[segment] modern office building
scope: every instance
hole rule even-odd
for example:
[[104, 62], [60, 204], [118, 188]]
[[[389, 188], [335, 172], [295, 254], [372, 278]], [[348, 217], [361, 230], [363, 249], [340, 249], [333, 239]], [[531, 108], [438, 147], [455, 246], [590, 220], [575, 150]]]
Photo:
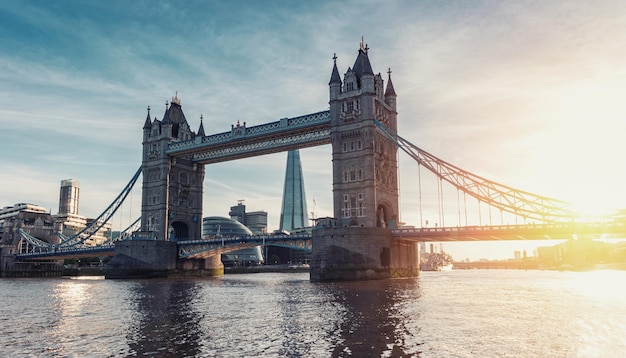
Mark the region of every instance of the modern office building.
[[[77, 234], [87, 226], [91, 224], [95, 219], [85, 217], [79, 214], [79, 205], [80, 183], [77, 179], [66, 179], [61, 181], [59, 200], [59, 206], [58, 213], [54, 215], [56, 231], [60, 232], [67, 237], [71, 237]], [[99, 231], [91, 236], [84, 244], [89, 245], [97, 245], [103, 243], [110, 237], [112, 225], [106, 222]]]
[[230, 207], [229, 215], [232, 220], [236, 220], [244, 225], [254, 234], [263, 234], [267, 232], [267, 212], [263, 211], [246, 212], [246, 207], [243, 203], [243, 200], [239, 200], [238, 205]]
[[78, 214], [79, 200], [80, 182], [75, 179], [67, 179], [61, 181], [60, 192], [59, 206], [59, 210], [58, 214], [69, 214], [76, 215]]
[[[251, 230], [241, 223], [235, 220], [223, 217], [214, 216], [203, 218], [202, 233], [203, 238], [208, 239], [223, 237], [225, 238], [248, 235], [252, 235]], [[260, 245], [253, 248], [240, 250], [227, 253], [221, 255], [221, 260], [225, 267], [261, 265], [264, 261]]]

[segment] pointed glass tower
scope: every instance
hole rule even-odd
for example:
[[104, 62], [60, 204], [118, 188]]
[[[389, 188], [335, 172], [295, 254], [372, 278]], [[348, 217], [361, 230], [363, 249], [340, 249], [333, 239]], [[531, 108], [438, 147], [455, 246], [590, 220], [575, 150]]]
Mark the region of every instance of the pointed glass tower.
[[296, 229], [310, 226], [308, 220], [306, 199], [299, 152], [298, 150], [292, 150], [288, 152], [282, 205], [280, 223], [280, 230], [292, 231]]

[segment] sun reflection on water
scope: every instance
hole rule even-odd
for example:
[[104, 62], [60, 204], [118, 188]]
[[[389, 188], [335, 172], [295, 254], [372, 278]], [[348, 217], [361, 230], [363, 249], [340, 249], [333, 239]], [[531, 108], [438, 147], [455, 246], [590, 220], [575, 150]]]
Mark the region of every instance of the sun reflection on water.
[[576, 292], [586, 297], [601, 299], [610, 299], [622, 297], [626, 299], [626, 287], [621, 284], [626, 276], [626, 272], [614, 270], [593, 270], [595, 271], [581, 272], [576, 272], [570, 281], [572, 285], [572, 289]]

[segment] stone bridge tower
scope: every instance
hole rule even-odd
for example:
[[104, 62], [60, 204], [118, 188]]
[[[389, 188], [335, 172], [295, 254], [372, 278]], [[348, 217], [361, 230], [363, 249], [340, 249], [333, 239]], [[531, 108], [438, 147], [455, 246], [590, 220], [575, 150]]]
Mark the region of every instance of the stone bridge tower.
[[203, 185], [205, 172], [204, 165], [193, 162], [191, 156], [181, 155], [172, 156], [168, 154], [169, 144], [176, 142], [198, 140], [205, 136], [202, 120], [197, 134], [191, 130], [183, 112], [178, 95], [172, 98], [171, 104], [166, 103], [166, 110], [162, 120], [151, 119], [149, 107], [143, 130], [142, 176], [143, 174], [141, 229], [133, 234], [133, 240], [125, 240], [115, 243], [115, 256], [108, 262], [105, 278], [162, 277], [180, 274], [187, 271], [200, 275], [214, 276], [224, 274], [219, 254], [206, 259], [195, 259], [179, 260], [176, 241], [201, 239], [202, 229]]
[[334, 221], [318, 222], [312, 233], [312, 255], [310, 275], [312, 281], [374, 279], [415, 276], [419, 274], [419, 250], [417, 243], [394, 239], [390, 231], [399, 225], [399, 206], [397, 146], [379, 130], [375, 123], [375, 118], [397, 133], [396, 95], [389, 70], [386, 88], [381, 74], [374, 74], [368, 56], [368, 47], [361, 42], [355, 64], [346, 71], [342, 82], [335, 59], [329, 84], [331, 125], [330, 130], [332, 148]]
[[375, 118], [397, 133], [396, 95], [389, 74], [385, 90], [381, 74], [374, 74], [368, 57], [368, 48], [361, 43], [356, 60], [352, 68], [348, 68], [342, 83], [336, 64], [336, 56], [329, 85], [330, 89], [331, 134], [333, 167], [333, 186], [334, 216], [338, 219], [341, 226], [395, 228], [398, 222], [398, 213], [397, 146], [379, 131], [373, 121]]
[[143, 174], [141, 231], [159, 240], [172, 240], [170, 241], [197, 239], [201, 239], [204, 169], [204, 165], [193, 163], [191, 158], [181, 157], [172, 157], [167, 154], [168, 145], [172, 142], [192, 140], [197, 136], [204, 136], [202, 121], [197, 134], [190, 129], [182, 109], [180, 101], [177, 94], [166, 109], [162, 120], [151, 120], [149, 110], [143, 129], [143, 158], [142, 162]]

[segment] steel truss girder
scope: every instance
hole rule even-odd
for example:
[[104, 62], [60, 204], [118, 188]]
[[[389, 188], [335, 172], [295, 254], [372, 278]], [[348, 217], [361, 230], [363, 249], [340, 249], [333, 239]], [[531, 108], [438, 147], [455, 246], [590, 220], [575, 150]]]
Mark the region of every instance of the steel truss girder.
[[436, 157], [412, 144], [406, 140], [374, 118], [374, 122], [379, 129], [402, 150], [441, 179], [446, 181], [465, 193], [493, 207], [529, 220], [534, 220], [545, 223], [571, 221], [575, 220], [575, 213], [570, 209], [571, 203], [517, 189], [489, 180], [464, 170]]
[[286, 118], [266, 124], [252, 127], [233, 127], [232, 131], [203, 137], [188, 141], [170, 143], [166, 151], [169, 156], [191, 158], [195, 163], [208, 164], [232, 160], [321, 145], [330, 143], [330, 111], [324, 111], [294, 118]]
[[178, 258], [204, 258], [241, 249], [264, 245], [278, 246], [308, 251], [311, 251], [311, 235], [305, 234], [295, 234], [293, 235], [259, 235], [236, 237], [232, 237], [220, 239], [186, 241], [178, 242]]
[[23, 239], [20, 245], [19, 250], [21, 254], [26, 253], [33, 253], [44, 252], [48, 251], [52, 249], [54, 245], [41, 240], [29, 234], [22, 229], [18, 228], [17, 232]]
[[214, 163], [257, 156], [321, 145], [330, 144], [330, 128], [312, 128], [304, 132], [294, 133], [285, 133], [275, 134], [270, 137], [244, 143], [218, 148], [208, 148], [203, 152], [198, 154], [194, 154], [192, 160], [199, 163], [206, 164]]
[[121, 232], [119, 236], [113, 239], [109, 239], [103, 243], [101, 244], [104, 246], [108, 245], [112, 245], [114, 242], [126, 240], [130, 238], [134, 232], [140, 229], [140, 223], [141, 217], [139, 217], [125, 229]]

